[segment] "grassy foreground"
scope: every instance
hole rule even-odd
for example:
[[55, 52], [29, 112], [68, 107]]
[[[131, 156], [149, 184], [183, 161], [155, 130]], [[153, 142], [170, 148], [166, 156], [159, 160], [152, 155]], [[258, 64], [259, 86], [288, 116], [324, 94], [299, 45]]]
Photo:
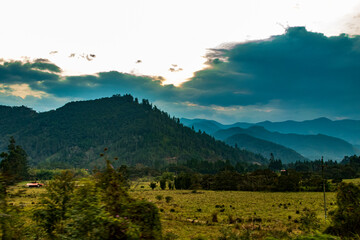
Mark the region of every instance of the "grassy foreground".
[[[323, 193], [319, 192], [297, 192], [293, 193], [253, 192], [227, 191], [209, 191], [199, 190], [195, 191], [187, 190], [161, 190], [158, 188], [151, 190], [148, 182], [134, 184], [130, 189], [130, 195], [135, 198], [148, 200], [156, 204], [160, 211], [163, 233], [166, 239], [216, 239], [225, 234], [235, 233], [241, 235], [247, 235], [254, 239], [264, 239], [267, 237], [272, 236], [278, 239], [283, 238], [295, 237], [305, 232], [301, 227], [300, 219], [306, 208], [314, 211], [320, 220], [320, 231], [324, 229], [327, 225], [324, 218], [323, 201]], [[45, 191], [45, 188], [26, 188], [22, 182], [21, 184], [11, 188], [10, 194], [9, 203], [20, 207], [25, 211], [31, 211], [38, 202], [41, 193]], [[326, 193], [328, 210], [335, 209], [335, 193]]]

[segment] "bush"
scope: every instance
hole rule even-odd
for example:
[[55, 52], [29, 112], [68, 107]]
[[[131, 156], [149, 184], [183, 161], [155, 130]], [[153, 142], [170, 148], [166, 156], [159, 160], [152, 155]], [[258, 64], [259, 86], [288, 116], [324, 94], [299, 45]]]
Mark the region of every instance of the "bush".
[[160, 239], [162, 238], [160, 218], [158, 210], [156, 206], [152, 203], [145, 201], [137, 201], [130, 203], [127, 207], [126, 214], [131, 221], [133, 223], [140, 227], [141, 232], [140, 237], [142, 239]]
[[156, 187], [157, 185], [155, 182], [151, 182], [149, 185], [153, 191]]
[[171, 196], [167, 196], [165, 197], [166, 203], [170, 203], [171, 202], [173, 198]]
[[355, 235], [360, 235], [360, 187], [357, 186], [351, 183], [345, 183], [341, 182], [339, 186], [337, 194], [337, 204], [338, 208], [333, 212], [330, 213], [332, 222], [332, 225], [325, 231], [328, 233], [343, 236], [352, 237]]
[[166, 186], [166, 180], [165, 179], [161, 179], [160, 182], [160, 188], [163, 190], [165, 190]]
[[217, 218], [218, 214], [219, 213], [215, 212], [213, 213], [212, 214], [212, 222], [218, 222], [218, 216]]

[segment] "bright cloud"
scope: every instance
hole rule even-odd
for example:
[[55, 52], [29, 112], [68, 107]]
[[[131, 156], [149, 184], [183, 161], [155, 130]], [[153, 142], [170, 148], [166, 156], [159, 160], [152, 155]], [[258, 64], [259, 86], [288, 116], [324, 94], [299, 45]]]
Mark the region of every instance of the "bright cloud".
[[[0, 102], [8, 104], [18, 104], [20, 97], [22, 105], [27, 105], [41, 111], [61, 106], [65, 100], [91, 99], [129, 93], [136, 97], [149, 99], [161, 109], [178, 117], [197, 118], [210, 118], [224, 122], [247, 121], [252, 122], [266, 120], [278, 121], [288, 119], [301, 120], [325, 116], [331, 118], [342, 117], [360, 119], [360, 106], [357, 101], [360, 75], [360, 36], [352, 36], [342, 35], [329, 37], [321, 33], [309, 31], [303, 27], [288, 28], [285, 33], [261, 40], [245, 42], [229, 45], [225, 48], [214, 49], [207, 54], [207, 67], [194, 73], [190, 80], [178, 86], [172, 85], [163, 85], [164, 78], [123, 73], [116, 71], [101, 72], [77, 76], [66, 76], [58, 66], [48, 61], [41, 60], [20, 62], [21, 61], [3, 61], [0, 65]], [[167, 72], [171, 67], [177, 69], [184, 66], [176, 63], [167, 66]], [[139, 65], [144, 62], [139, 60], [133, 61]], [[16, 97], [4, 100], [4, 96]], [[40, 105], [34, 98], [42, 100]], [[34, 100], [27, 104], [27, 98]]]
[[[243, 42], [251, 40], [268, 38], [269, 36], [284, 33], [284, 26], [306, 26], [310, 31], [323, 32], [326, 36], [337, 35], [348, 30], [353, 34], [360, 34], [359, 22], [351, 18], [359, 14], [360, 0], [314, 0], [258, 0], [225, 0], [220, 2], [216, 0], [143, 0], [121, 1], [114, 0], [100, 1], [79, 0], [75, 1], [65, 0], [11, 0], [1, 2], [0, 13], [0, 21], [4, 23], [1, 29], [2, 36], [0, 50], [3, 58], [20, 60], [25, 55], [31, 59], [46, 58], [62, 69], [62, 76], [92, 74], [99, 72], [115, 71], [140, 75], [163, 76], [167, 83], [179, 84], [193, 77], [193, 73], [205, 67], [204, 62], [207, 49], [226, 43]], [[181, 66], [182, 71], [168, 71], [172, 63]], [[136, 63], [141, 59], [141, 64]]]
[[47, 93], [42, 91], [32, 90], [28, 84], [24, 83], [22, 84], [14, 84], [10, 85], [0, 84], [0, 93], [5, 94], [3, 95], [19, 97], [23, 99], [24, 99], [29, 96], [35, 97], [40, 99], [45, 97], [49, 97], [49, 93], [48, 95]]

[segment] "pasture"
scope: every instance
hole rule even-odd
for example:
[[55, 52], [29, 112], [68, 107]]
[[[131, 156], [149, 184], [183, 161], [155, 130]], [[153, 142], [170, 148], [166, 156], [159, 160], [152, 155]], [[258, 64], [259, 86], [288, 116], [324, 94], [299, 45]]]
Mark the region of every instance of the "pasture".
[[[321, 229], [325, 228], [323, 193], [321, 192], [253, 192], [232, 191], [176, 190], [161, 190], [157, 188], [153, 190], [149, 188], [148, 183], [143, 183], [135, 188], [131, 188], [130, 194], [134, 197], [146, 199], [156, 204], [160, 210], [164, 235], [177, 236], [181, 239], [190, 239], [201, 236], [207, 239], [214, 239], [220, 236], [220, 231], [228, 230], [240, 234], [251, 233], [253, 238], [264, 238], [268, 235], [285, 236], [295, 236], [304, 232], [300, 228], [299, 220], [304, 210], [309, 209], [314, 211], [320, 220]], [[336, 194], [331, 193], [326, 193], [327, 207], [329, 211], [335, 208]], [[170, 197], [171, 200], [167, 202], [165, 197]]]
[[[305, 233], [301, 226], [300, 219], [307, 209], [313, 210], [320, 221], [320, 232], [329, 224], [324, 220], [323, 197], [323, 192], [259, 192], [186, 190], [162, 190], [158, 187], [152, 190], [147, 182], [131, 185], [129, 193], [133, 198], [145, 199], [156, 204], [160, 211], [164, 239], [216, 239], [220, 236], [228, 234], [248, 235], [253, 239], [264, 239], [269, 236], [273, 236], [279, 239], [293, 237]], [[46, 188], [28, 188], [22, 183], [11, 188], [8, 203], [17, 206], [27, 212], [32, 210], [39, 202], [40, 194], [44, 192]], [[336, 207], [336, 193], [328, 192], [326, 196], [328, 212]]]

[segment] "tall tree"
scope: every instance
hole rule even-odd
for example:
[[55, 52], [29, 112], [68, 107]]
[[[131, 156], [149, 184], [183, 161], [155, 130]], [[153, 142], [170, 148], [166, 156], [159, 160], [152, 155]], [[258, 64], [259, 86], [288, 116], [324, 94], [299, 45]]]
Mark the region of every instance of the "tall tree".
[[0, 156], [2, 160], [0, 164], [0, 170], [3, 175], [9, 180], [9, 183], [17, 182], [28, 178], [28, 168], [27, 155], [25, 151], [23, 150], [21, 146], [16, 146], [15, 143], [15, 139], [11, 136], [8, 147], [8, 152], [1, 152]]

